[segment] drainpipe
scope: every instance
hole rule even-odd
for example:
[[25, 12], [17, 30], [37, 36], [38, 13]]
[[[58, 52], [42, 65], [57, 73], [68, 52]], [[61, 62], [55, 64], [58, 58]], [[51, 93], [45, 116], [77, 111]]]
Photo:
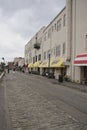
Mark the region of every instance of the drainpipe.
[[66, 33], [67, 47], [67, 59], [70, 60], [71, 60], [71, 49], [72, 45], [71, 47], [72, 41], [72, 0], [66, 0], [66, 16], [67, 22], [66, 20], [67, 26]]
[[66, 42], [67, 46], [67, 61], [70, 62], [70, 71], [69, 69], [70, 73], [69, 71], [70, 78], [72, 74], [71, 67], [71, 63], [72, 49], [72, 0], [66, 0], [66, 40], [67, 44]]

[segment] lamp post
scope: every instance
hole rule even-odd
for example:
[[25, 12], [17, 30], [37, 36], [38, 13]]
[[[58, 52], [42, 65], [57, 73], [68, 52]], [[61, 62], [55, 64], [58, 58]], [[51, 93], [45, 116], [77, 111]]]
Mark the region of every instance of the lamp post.
[[6, 58], [2, 57], [3, 62], [2, 63], [2, 69], [4, 72], [5, 68], [5, 59]]
[[50, 52], [48, 55], [48, 77], [50, 77]]

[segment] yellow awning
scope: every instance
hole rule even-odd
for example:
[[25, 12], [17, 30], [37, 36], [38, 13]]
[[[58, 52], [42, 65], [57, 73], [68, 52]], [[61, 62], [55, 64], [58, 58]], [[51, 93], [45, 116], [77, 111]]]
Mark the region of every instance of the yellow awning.
[[34, 67], [39, 67], [41, 63], [41, 61], [38, 61], [34, 63]]
[[33, 68], [34, 66], [33, 62], [32, 64], [31, 62], [28, 66], [28, 68]]
[[[50, 61], [50, 67], [52, 68], [56, 67], [54, 68], [59, 67], [65, 67], [63, 66], [64, 62], [64, 58], [59, 58], [61, 59], [51, 60]], [[49, 61], [44, 61], [46, 62], [42, 62], [39, 66], [39, 67], [44, 68], [48, 68], [48, 65]]]
[[62, 59], [61, 57], [60, 59], [54, 60], [51, 62], [51, 67], [63, 67], [64, 61], [63, 57]]
[[[43, 61], [39, 67], [46, 68], [48, 67], [49, 61], [45, 61], [44, 63]], [[51, 66], [51, 62], [54, 60], [50, 60], [50, 68]]]
[[39, 67], [43, 68], [47, 68], [48, 66], [48, 62], [46, 61], [44, 62], [42, 62]]

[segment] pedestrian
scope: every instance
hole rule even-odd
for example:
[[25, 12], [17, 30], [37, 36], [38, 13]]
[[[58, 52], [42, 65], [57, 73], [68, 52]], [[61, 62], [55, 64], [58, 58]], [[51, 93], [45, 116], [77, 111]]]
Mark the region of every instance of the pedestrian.
[[8, 67], [8, 74], [9, 72], [9, 65]]

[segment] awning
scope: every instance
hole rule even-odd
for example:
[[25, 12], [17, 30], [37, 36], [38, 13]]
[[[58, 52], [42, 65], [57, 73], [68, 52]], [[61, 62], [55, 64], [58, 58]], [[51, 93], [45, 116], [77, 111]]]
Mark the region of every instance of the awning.
[[41, 61], [38, 61], [34, 63], [34, 67], [39, 67], [41, 63]]
[[43, 68], [47, 68], [48, 66], [48, 62], [46, 61], [44, 62], [42, 62], [39, 67]]
[[74, 61], [74, 65], [79, 66], [87, 66], [87, 53], [85, 54], [81, 54], [77, 55]]
[[62, 58], [54, 60], [51, 62], [51, 67], [56, 67], [54, 68], [59, 67], [65, 67], [63, 66], [64, 62], [64, 59]]
[[33, 62], [32, 64], [31, 62], [28, 66], [28, 68], [33, 68], [34, 66]]

